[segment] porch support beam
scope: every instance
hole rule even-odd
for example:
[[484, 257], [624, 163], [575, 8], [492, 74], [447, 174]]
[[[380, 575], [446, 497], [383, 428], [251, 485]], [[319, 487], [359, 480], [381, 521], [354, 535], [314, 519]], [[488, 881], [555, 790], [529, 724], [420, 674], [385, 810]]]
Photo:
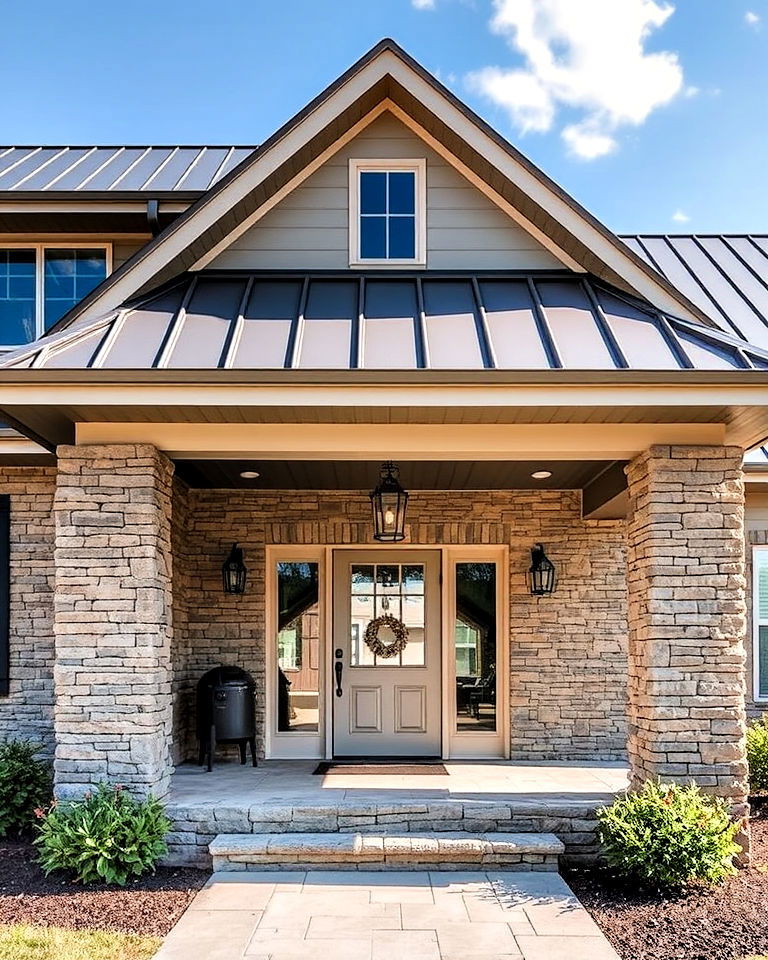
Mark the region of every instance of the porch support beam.
[[261, 459], [317, 460], [369, 460], [384, 457], [402, 460], [534, 460], [538, 458], [565, 460], [628, 460], [652, 444], [667, 443], [719, 444], [724, 441], [725, 427], [721, 424], [682, 423], [638, 424], [342, 424], [254, 423], [83, 423], [77, 425], [78, 444], [150, 443], [174, 458], [233, 458], [257, 456]]
[[695, 780], [708, 791], [729, 799], [735, 816], [746, 817], [747, 769], [745, 754], [745, 646], [746, 612], [744, 554], [744, 491], [740, 448], [723, 446], [654, 446], [635, 459], [627, 469], [630, 503], [628, 526], [629, 694], [629, 754], [634, 786], [652, 777], [681, 782]]
[[55, 781], [57, 796], [77, 795], [101, 780], [124, 784], [138, 795], [165, 796], [170, 782], [171, 696], [171, 482], [174, 465], [151, 445], [116, 446], [60, 447], [54, 511], [56, 528], [55, 553], [55, 732], [56, 736]]

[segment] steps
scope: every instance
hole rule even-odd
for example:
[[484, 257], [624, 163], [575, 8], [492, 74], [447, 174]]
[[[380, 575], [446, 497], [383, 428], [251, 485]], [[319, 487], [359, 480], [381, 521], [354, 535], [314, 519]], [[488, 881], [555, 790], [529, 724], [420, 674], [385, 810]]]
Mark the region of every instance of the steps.
[[557, 837], [550, 833], [454, 832], [412, 831], [406, 834], [376, 833], [335, 833], [218, 834], [209, 845], [214, 872], [281, 869], [312, 870], [406, 870], [429, 869], [454, 870], [485, 868], [542, 871], [557, 871], [559, 857], [566, 848]]

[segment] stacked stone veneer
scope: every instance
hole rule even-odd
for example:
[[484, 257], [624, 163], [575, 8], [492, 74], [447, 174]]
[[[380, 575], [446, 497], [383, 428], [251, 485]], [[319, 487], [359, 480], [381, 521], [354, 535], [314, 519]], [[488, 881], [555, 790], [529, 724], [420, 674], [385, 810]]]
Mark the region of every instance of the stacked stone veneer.
[[165, 794], [170, 780], [172, 595], [171, 502], [172, 464], [151, 445], [59, 447], [59, 466], [54, 508], [56, 522], [55, 667], [56, 784], [59, 795], [69, 795], [102, 778], [123, 783], [137, 793]]
[[710, 791], [729, 798], [738, 813], [746, 799], [744, 676], [745, 649], [744, 495], [741, 468], [742, 450], [729, 447], [680, 447], [654, 446], [628, 466], [630, 505], [628, 528], [629, 656], [629, 753], [635, 783], [654, 776], [683, 781], [694, 778]]
[[[520, 759], [620, 759], [626, 755], [626, 593], [624, 523], [581, 520], [579, 491], [413, 492], [409, 504], [409, 541], [429, 545], [456, 544], [508, 544], [510, 549], [510, 683], [512, 757]], [[264, 546], [274, 544], [371, 544], [369, 497], [363, 492], [251, 491], [178, 490], [186, 520], [185, 547], [186, 639], [176, 645], [185, 654], [174, 658], [177, 716], [176, 735], [181, 736], [181, 718], [187, 717], [184, 745], [176, 743], [176, 756], [193, 757], [195, 749], [190, 700], [193, 685], [206, 670], [220, 663], [236, 664], [250, 671], [257, 681], [259, 741], [264, 744], [265, 641]], [[537, 541], [544, 542], [559, 571], [557, 592], [551, 597], [533, 598], [524, 576], [530, 563], [530, 547]], [[248, 574], [247, 592], [241, 596], [226, 596], [221, 589], [221, 563], [235, 540], [244, 548]]]
[[54, 526], [52, 509], [55, 486], [56, 468], [48, 467], [0, 467], [0, 493], [11, 495], [10, 549], [11, 574], [10, 587], [10, 695], [0, 697], [0, 740], [13, 737], [26, 738], [42, 744], [46, 753], [53, 753], [53, 676], [54, 642], [53, 632], [54, 544]]
[[173, 830], [168, 837], [168, 855], [165, 862], [172, 865], [211, 866], [209, 844], [217, 835], [254, 835], [335, 833], [407, 837], [432, 832], [436, 835], [480, 835], [498, 833], [555, 834], [564, 845], [566, 858], [573, 861], [594, 859], [598, 853], [596, 809], [599, 803], [595, 798], [575, 796], [558, 800], [532, 798], [481, 800], [414, 799], [409, 801], [344, 800], [337, 803], [315, 804], [265, 803], [229, 806], [224, 802], [207, 802], [190, 805], [172, 803], [167, 807]]

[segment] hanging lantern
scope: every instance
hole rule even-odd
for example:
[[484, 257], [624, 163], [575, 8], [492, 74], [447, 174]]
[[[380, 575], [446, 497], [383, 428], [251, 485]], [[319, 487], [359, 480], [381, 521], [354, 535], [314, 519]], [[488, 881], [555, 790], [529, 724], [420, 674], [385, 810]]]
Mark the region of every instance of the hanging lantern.
[[551, 595], [555, 589], [556, 575], [555, 566], [546, 555], [542, 543], [537, 543], [531, 550], [532, 561], [528, 576], [531, 594], [538, 596]]
[[243, 561], [243, 551], [236, 543], [233, 544], [230, 552], [222, 567], [223, 584], [225, 593], [234, 594], [244, 594], [245, 588], [247, 569]]
[[369, 493], [373, 511], [374, 531], [374, 539], [383, 542], [398, 542], [405, 539], [405, 522], [406, 508], [409, 494], [405, 491], [399, 482], [399, 468], [391, 461], [382, 464], [379, 484]]

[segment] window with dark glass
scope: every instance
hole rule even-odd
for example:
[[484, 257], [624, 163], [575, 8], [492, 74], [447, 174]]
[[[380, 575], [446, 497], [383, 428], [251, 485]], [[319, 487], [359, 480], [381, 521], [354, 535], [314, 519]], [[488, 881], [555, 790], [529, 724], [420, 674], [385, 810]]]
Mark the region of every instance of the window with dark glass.
[[100, 283], [106, 277], [106, 253], [105, 249], [65, 248], [45, 248], [44, 253], [44, 283], [43, 287], [44, 307], [44, 327], [46, 331]]
[[315, 733], [319, 731], [319, 656], [320, 634], [319, 589], [319, 566], [315, 561], [277, 562], [278, 623], [277, 646], [277, 731], [282, 732]]
[[46, 331], [99, 284], [107, 275], [107, 247], [56, 247], [38, 244], [28, 247], [0, 248], [0, 347], [13, 347], [34, 341]]
[[35, 248], [27, 249], [16, 248], [0, 250], [0, 346], [11, 346], [28, 342], [36, 338], [36, 252]]
[[755, 642], [754, 653], [756, 660], [754, 695], [756, 699], [768, 699], [768, 549], [755, 549], [753, 553], [755, 598], [754, 603], [754, 624]]
[[491, 562], [462, 562], [456, 564], [456, 618], [454, 626], [454, 652], [456, 683], [456, 730], [461, 731], [495, 731], [497, 712], [497, 619], [496, 596], [496, 564]]
[[364, 260], [414, 260], [416, 255], [416, 171], [384, 171], [362, 170], [359, 175], [359, 236], [360, 258]]

